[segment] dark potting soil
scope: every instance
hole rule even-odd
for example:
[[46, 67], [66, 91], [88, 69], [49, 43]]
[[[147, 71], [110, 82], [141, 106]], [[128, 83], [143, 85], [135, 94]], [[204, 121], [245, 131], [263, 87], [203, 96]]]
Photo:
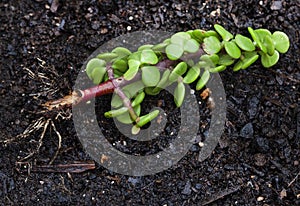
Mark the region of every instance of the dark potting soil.
[[[299, 46], [300, 2], [284, 0], [255, 0], [159, 1], [82, 1], [34, 0], [30, 1], [2, 0], [0, 4], [0, 44], [1, 60], [0, 73], [1, 77], [0, 86], [0, 205], [159, 205], [300, 205], [300, 184], [299, 180], [300, 164], [300, 134], [299, 85], [300, 81], [299, 56]], [[277, 30], [283, 31], [289, 36], [291, 43], [290, 51], [280, 57], [279, 63], [269, 69], [263, 68], [259, 62], [245, 70], [234, 73], [228, 69], [220, 74], [225, 88], [227, 102], [227, 113], [224, 132], [218, 145], [210, 157], [201, 163], [197, 160], [200, 147], [196, 144], [192, 146], [186, 156], [168, 170], [152, 175], [139, 177], [122, 175], [110, 171], [95, 162], [97, 168], [79, 173], [62, 173], [34, 171], [37, 166], [46, 165], [57, 155], [52, 165], [67, 165], [77, 161], [88, 163], [94, 160], [84, 151], [75, 131], [69, 109], [58, 114], [40, 113], [43, 109], [40, 105], [50, 99], [56, 99], [70, 93], [78, 73], [87, 57], [102, 44], [117, 36], [135, 31], [150, 30], [159, 30], [173, 32], [194, 29], [211, 29], [214, 23], [219, 23], [233, 33], [247, 34], [247, 27], [266, 28], [273, 32]], [[137, 145], [133, 142], [136, 151], [130, 151], [131, 147], [115, 146], [122, 151], [143, 155], [153, 152], [169, 142], [168, 135], [172, 132], [168, 130], [162, 140], [151, 145], [144, 143]], [[111, 121], [98, 119], [107, 134], [109, 141], [114, 142], [118, 131], [106, 125]], [[20, 136], [28, 126], [39, 119], [41, 124], [34, 127], [41, 128], [27, 136]], [[167, 94], [147, 100], [155, 105], [161, 101], [173, 101]], [[169, 130], [175, 128], [179, 117], [173, 115], [168, 118]], [[205, 119], [200, 124], [206, 125], [209, 118], [209, 112], [204, 101], [202, 114]], [[42, 140], [43, 127], [48, 118], [52, 118]], [[58, 141], [57, 132], [62, 136], [61, 148], [57, 154]], [[172, 106], [166, 106], [166, 111], [172, 111]], [[104, 97], [103, 101], [109, 103], [109, 97]], [[33, 153], [40, 144], [39, 153]], [[202, 139], [204, 130], [198, 133]]]

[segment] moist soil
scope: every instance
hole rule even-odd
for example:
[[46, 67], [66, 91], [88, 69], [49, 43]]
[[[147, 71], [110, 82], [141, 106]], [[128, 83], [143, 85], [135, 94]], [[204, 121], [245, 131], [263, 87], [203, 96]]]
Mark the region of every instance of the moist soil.
[[[1, 74], [0, 91], [0, 205], [194, 205], [300, 205], [300, 134], [299, 83], [300, 79], [299, 60], [299, 44], [300, 4], [298, 0], [264, 0], [168, 1], [157, 0], [145, 1], [84, 1], [34, 0], [30, 1], [2, 0], [0, 4], [0, 28]], [[41, 104], [68, 94], [72, 91], [77, 75], [85, 61], [95, 49], [111, 39], [130, 32], [148, 30], [158, 30], [171, 32], [184, 31], [192, 29], [211, 29], [214, 23], [219, 23], [233, 33], [247, 34], [247, 27], [266, 28], [273, 32], [277, 30], [284, 31], [290, 38], [291, 46], [288, 52], [282, 55], [278, 63], [270, 69], [264, 69], [258, 61], [248, 69], [233, 73], [229, 68], [220, 74], [225, 88], [227, 108], [225, 127], [221, 140], [209, 158], [202, 162], [198, 162], [199, 145], [195, 143], [181, 160], [170, 168], [157, 174], [138, 177], [118, 174], [110, 171], [93, 160], [84, 149], [76, 134], [71, 115], [71, 109], [67, 109], [51, 113], [43, 111]], [[143, 143], [139, 145], [135, 142], [128, 142], [129, 147], [114, 145], [118, 149], [129, 154], [136, 153], [142, 155], [151, 153], [169, 140], [166, 134], [158, 146]], [[115, 127], [110, 127], [111, 121], [99, 118], [100, 125], [104, 130], [110, 142], [118, 142], [118, 132]], [[148, 99], [154, 106], [158, 103], [167, 105], [173, 100], [163, 92], [160, 96]], [[204, 120], [200, 124], [205, 126], [209, 121], [209, 112], [205, 101], [202, 105]], [[168, 119], [169, 131], [176, 127], [179, 117], [174, 115]], [[22, 132], [36, 121], [32, 132], [27, 135]], [[110, 96], [104, 96], [102, 104], [109, 105]], [[61, 147], [57, 153], [59, 133], [61, 137]], [[205, 129], [197, 134], [201, 139], [205, 135]], [[174, 108], [170, 106], [165, 109], [171, 113]], [[70, 164], [80, 162], [81, 166]], [[47, 130], [43, 133], [43, 129], [48, 124]], [[108, 106], [102, 107], [108, 111]], [[199, 97], [199, 92], [194, 94]]]

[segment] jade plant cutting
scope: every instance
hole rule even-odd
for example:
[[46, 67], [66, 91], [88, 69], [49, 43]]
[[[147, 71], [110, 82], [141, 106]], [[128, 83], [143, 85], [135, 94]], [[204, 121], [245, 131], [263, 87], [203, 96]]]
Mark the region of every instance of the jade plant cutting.
[[75, 104], [86, 101], [94, 97], [110, 93], [114, 93], [111, 102], [112, 110], [108, 111], [103, 114], [108, 118], [114, 117], [120, 122], [126, 124], [132, 124], [132, 133], [137, 134], [143, 126], [155, 118], [159, 115], [159, 110], [155, 110], [145, 115], [141, 115], [141, 104], [146, 95], [156, 95], [165, 88], [171, 85], [175, 84], [174, 95], [174, 101], [177, 107], [181, 106], [184, 100], [185, 94], [185, 84], [195, 83], [196, 90], [201, 90], [209, 80], [212, 73], [220, 72], [229, 67], [236, 71], [247, 68], [261, 57], [262, 66], [266, 68], [271, 67], [277, 63], [279, 59], [279, 53], [286, 53], [290, 45], [288, 36], [284, 32], [276, 31], [273, 33], [266, 29], [256, 29], [248, 28], [249, 35], [245, 36], [240, 34], [234, 35], [221, 26], [216, 24], [213, 30], [205, 31], [199, 29], [176, 33], [169, 38], [158, 44], [154, 45], [144, 45], [139, 47], [137, 51], [131, 51], [122, 47], [118, 47], [109, 52], [101, 53], [89, 60], [86, 66], [86, 73], [88, 77], [96, 86], [87, 89], [74, 91], [72, 95], [67, 96], [59, 100], [47, 102], [45, 105], [50, 110], [66, 105]]

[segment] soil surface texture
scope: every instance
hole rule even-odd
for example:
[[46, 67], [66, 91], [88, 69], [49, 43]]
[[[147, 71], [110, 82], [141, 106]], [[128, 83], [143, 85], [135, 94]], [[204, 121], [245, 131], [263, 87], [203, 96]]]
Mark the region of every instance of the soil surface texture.
[[[0, 205], [164, 205], [168, 206], [183, 205], [271, 205], [300, 205], [300, 110], [299, 106], [300, 64], [299, 45], [300, 31], [300, 0], [216, 0], [186, 1], [174, 0], [124, 1], [93, 0], [89, 1], [71, 0], [66, 1], [52, 0], [0, 0], [0, 167]], [[227, 109], [225, 128], [221, 140], [209, 158], [200, 163], [197, 158], [200, 150], [199, 144], [195, 143], [180, 161], [167, 170], [154, 175], [142, 176], [127, 176], [112, 172], [99, 164], [85, 151], [76, 133], [70, 109], [53, 113], [43, 112], [42, 104], [51, 99], [57, 99], [71, 92], [78, 74], [84, 62], [99, 46], [118, 36], [136, 31], [157, 30], [170, 32], [185, 31], [193, 29], [211, 30], [215, 23], [222, 25], [232, 33], [248, 35], [247, 27], [266, 28], [273, 32], [277, 30], [285, 32], [289, 36], [291, 44], [289, 51], [281, 56], [279, 62], [270, 69], [264, 69], [259, 61], [247, 69], [237, 72], [228, 69], [220, 74], [225, 88]], [[99, 117], [98, 121], [108, 139], [119, 150], [125, 153], [143, 155], [153, 153], [175, 137], [166, 135], [158, 141], [137, 143], [128, 139], [126, 147], [116, 128], [111, 126], [112, 121]], [[170, 113], [175, 110], [174, 116], [169, 116], [165, 134], [176, 133], [178, 117], [170, 96], [163, 93], [158, 96], [148, 99], [149, 106], [165, 105], [164, 109]], [[203, 130], [198, 133], [198, 141], [205, 137], [205, 128], [209, 126], [210, 117], [207, 102], [203, 101], [201, 114], [204, 120], [199, 123]], [[109, 110], [109, 95], [96, 102], [102, 112]], [[196, 96], [200, 99], [199, 91]]]

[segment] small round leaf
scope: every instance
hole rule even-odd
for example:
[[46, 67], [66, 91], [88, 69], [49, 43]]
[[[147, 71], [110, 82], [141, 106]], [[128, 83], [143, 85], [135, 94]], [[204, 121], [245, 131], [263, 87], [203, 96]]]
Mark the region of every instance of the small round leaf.
[[106, 68], [104, 67], [98, 67], [94, 68], [94, 69], [91, 76], [92, 76], [93, 83], [97, 85], [101, 83], [106, 72]]
[[179, 77], [185, 73], [187, 69], [187, 64], [185, 62], [182, 62], [178, 63], [174, 69], [172, 71], [169, 77], [169, 81], [172, 82], [176, 81], [178, 78]]
[[92, 73], [94, 69], [94, 68], [99, 67], [105, 67], [106, 63], [104, 60], [96, 58], [91, 58], [93, 59], [90, 59], [86, 66], [86, 72], [89, 78], [92, 79]]
[[132, 59], [129, 59], [128, 62], [129, 69], [124, 73], [124, 79], [129, 80], [130, 80], [135, 77], [135, 76], [137, 73], [139, 69], [140, 63], [141, 65], [140, 61]]
[[205, 52], [209, 54], [213, 54], [218, 53], [221, 49], [221, 44], [218, 38], [214, 36], [209, 36], [211, 37], [208, 37], [204, 39], [204, 43], [203, 47]]
[[205, 70], [202, 75], [200, 79], [198, 81], [196, 85], [196, 90], [200, 90], [205, 86], [208, 81], [210, 77], [210, 72], [207, 70]]
[[184, 51], [182, 46], [175, 44], [170, 44], [166, 47], [166, 51], [165, 51], [167, 55], [167, 57], [171, 60], [175, 60], [179, 59], [182, 55]]
[[156, 64], [158, 61], [157, 54], [156, 56], [155, 52], [150, 49], [144, 49], [143, 51], [142, 49], [141, 56], [141, 60], [140, 58], [141, 63], [152, 64]]
[[194, 53], [198, 51], [199, 49], [199, 44], [196, 40], [192, 39], [189, 39], [189, 40], [185, 42], [184, 47], [184, 51], [191, 53]]
[[258, 56], [257, 52], [245, 52], [244, 54], [244, 58], [242, 60], [243, 64], [241, 68], [241, 69], [245, 69], [249, 67], [252, 64], [259, 58], [259, 54]]
[[157, 117], [159, 113], [159, 110], [155, 110], [145, 115], [141, 116], [139, 120], [136, 125], [136, 126], [141, 127], [148, 123]]
[[107, 53], [102, 53], [98, 55], [97, 54], [97, 58], [101, 59], [107, 62], [110, 62], [118, 57], [118, 54], [114, 53], [113, 53], [105, 52]]
[[249, 51], [253, 51], [255, 50], [255, 46], [251, 40], [251, 39], [242, 35], [238, 34], [237, 34], [235, 38], [236, 43], [242, 50]]
[[282, 53], [286, 53], [288, 50], [290, 46], [289, 38], [288, 37], [285, 33], [278, 31], [277, 31], [273, 33], [272, 38], [274, 42], [275, 46], [275, 48], [278, 52]]
[[112, 50], [112, 54], [113, 53], [117, 54], [119, 58], [122, 58], [127, 56], [131, 54], [131, 51], [126, 48], [122, 47], [116, 47], [116, 48]]
[[155, 66], [145, 66], [141, 68], [142, 72], [142, 80], [145, 85], [145, 86], [150, 87], [156, 86], [160, 79], [160, 74], [159, 69]]
[[239, 47], [237, 46], [235, 42], [231, 41], [229, 42], [225, 42], [225, 49], [228, 55], [235, 59], [238, 59], [241, 55], [241, 51]]
[[191, 39], [191, 37], [188, 33], [184, 32], [179, 32], [177, 33], [173, 35], [172, 35], [171, 39], [171, 43], [174, 44], [181, 45], [179, 46], [184, 46], [185, 42], [190, 39]]
[[214, 27], [216, 31], [217, 31], [224, 41], [228, 41], [233, 38], [233, 35], [229, 32], [223, 27], [221, 25], [215, 24]]
[[185, 86], [183, 82], [179, 82], [176, 87], [174, 93], [174, 101], [177, 107], [180, 107], [182, 105], [185, 95]]
[[187, 84], [189, 84], [195, 81], [198, 77], [200, 73], [200, 68], [198, 67], [191, 67], [183, 79], [183, 82]]
[[273, 55], [271, 56], [270, 56], [267, 54], [262, 53], [261, 56], [261, 61], [263, 66], [267, 68], [271, 67], [277, 63], [279, 59], [279, 55], [278, 51], [275, 51]]
[[225, 65], [221, 65], [216, 67], [208, 70], [212, 73], [217, 73], [225, 70], [226, 68], [226, 66]]
[[230, 56], [227, 54], [222, 54], [224, 55], [220, 55], [219, 61], [218, 63], [219, 65], [223, 65], [228, 66], [233, 64], [234, 63], [234, 59]]

